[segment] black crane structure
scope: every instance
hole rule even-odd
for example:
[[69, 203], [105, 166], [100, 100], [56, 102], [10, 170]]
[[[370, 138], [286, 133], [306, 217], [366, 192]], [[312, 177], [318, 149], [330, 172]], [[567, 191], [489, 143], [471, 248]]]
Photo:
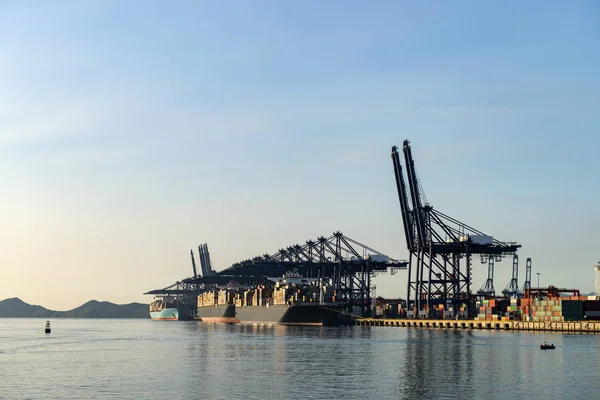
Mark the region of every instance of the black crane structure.
[[[409, 141], [404, 140], [403, 149], [406, 173], [406, 180], [404, 175], [397, 146], [392, 147], [392, 157], [406, 243], [409, 252], [407, 292], [407, 308], [412, 315], [429, 310], [434, 304], [443, 304], [445, 311], [451, 305], [455, 310], [463, 304], [467, 306], [468, 317], [472, 318], [474, 314], [475, 297], [471, 291], [472, 277], [472, 256], [477, 255], [494, 260], [515, 254], [521, 245], [514, 242], [503, 242], [493, 238], [470, 226], [439, 211], [422, 199], [422, 190], [417, 175]], [[493, 272], [493, 261], [491, 267]]]
[[527, 290], [531, 290], [531, 280], [532, 262], [531, 258], [527, 258], [526, 261], [526, 276], [522, 292], [522, 293], [519, 294], [525, 293]]
[[481, 289], [477, 291], [478, 296], [483, 296], [494, 297], [495, 295], [494, 283], [493, 282], [494, 276], [494, 272], [495, 260], [501, 261], [501, 257], [495, 256], [497, 257], [490, 257], [482, 256], [482, 263], [485, 263], [487, 258], [488, 268], [488, 276]]
[[[507, 286], [502, 292], [505, 297], [512, 297], [516, 298], [520, 295], [519, 291], [518, 282], [518, 255], [515, 254], [513, 257], [513, 265], [512, 276], [511, 280]], [[531, 259], [528, 259], [529, 264]]]
[[191, 262], [192, 262], [193, 276], [174, 283], [166, 287], [149, 291], [144, 293], [146, 295], [169, 296], [169, 295], [176, 296], [183, 298], [188, 298], [187, 301], [192, 303], [196, 301], [197, 296], [204, 290], [212, 289], [214, 285], [207, 285], [197, 281], [203, 277], [213, 276], [215, 272], [212, 268], [212, 264], [207, 244], [202, 244], [198, 246], [198, 252], [200, 263], [201, 276], [198, 272], [196, 267], [196, 263], [193, 250], [190, 250]]
[[321, 285], [331, 286], [336, 292], [339, 299], [344, 305], [346, 312], [353, 313], [359, 309], [361, 316], [370, 316], [372, 311], [371, 288], [371, 279], [380, 273], [389, 272], [393, 275], [399, 270], [406, 270], [408, 262], [391, 258], [374, 249], [344, 235], [339, 231], [328, 237], [321, 236], [314, 240], [307, 240], [304, 245], [297, 244], [285, 247], [273, 254], [266, 254], [240, 261], [221, 271], [215, 272], [212, 268], [207, 246], [202, 244], [199, 248], [202, 270], [202, 276], [195, 275], [167, 288], [148, 292], [144, 294], [161, 294], [174, 293], [189, 294], [213, 289], [218, 285], [228, 285], [234, 282], [241, 285], [256, 285], [266, 283], [272, 278], [278, 278], [291, 270], [309, 278], [319, 278]]
[[211, 276], [215, 274], [215, 272], [212, 267], [212, 262], [210, 258], [210, 254], [206, 243], [198, 246], [198, 250], [200, 259], [202, 276], [206, 277]]

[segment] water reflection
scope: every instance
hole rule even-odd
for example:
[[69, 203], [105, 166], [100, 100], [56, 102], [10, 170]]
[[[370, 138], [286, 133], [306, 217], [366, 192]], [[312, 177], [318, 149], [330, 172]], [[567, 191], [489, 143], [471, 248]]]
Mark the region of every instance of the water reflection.
[[404, 398], [420, 399], [441, 398], [456, 398], [452, 394], [458, 391], [462, 393], [460, 398], [469, 398], [468, 394], [473, 385], [471, 368], [473, 361], [472, 341], [473, 337], [470, 331], [446, 330], [415, 329], [408, 328], [403, 363], [400, 368], [401, 374], [399, 380], [399, 394]]
[[[202, 398], [322, 398], [365, 398], [424, 399], [435, 398], [458, 399], [481, 398], [491, 399], [552, 397], [553, 393], [566, 398], [576, 385], [574, 379], [562, 378], [563, 384], [557, 389], [557, 372], [566, 377], [574, 374], [560, 352], [540, 354], [536, 343], [548, 338], [530, 334], [460, 330], [373, 327], [320, 327], [269, 325], [216, 325], [197, 323], [157, 327], [163, 342], [179, 353], [179, 360], [171, 363], [185, 365], [180, 377], [173, 379], [192, 398], [202, 392]], [[165, 331], [170, 329], [169, 340], [165, 342]], [[559, 345], [560, 336], [550, 339]], [[585, 340], [578, 336], [572, 340]], [[582, 347], [584, 353], [590, 350]]]
[[[581, 397], [597, 398], [597, 369], [600, 365], [600, 336], [572, 335], [552, 335], [461, 330], [372, 327], [325, 328], [321, 327], [230, 325], [213, 325], [194, 322], [179, 323], [140, 321], [59, 321], [51, 339], [39, 334], [39, 322], [4, 320], [0, 324], [0, 361], [12, 367], [3, 369], [3, 379], [0, 383], [0, 397], [9, 399], [30, 398], [49, 398], [74, 399], [89, 398], [89, 393], [116, 399], [319, 399], [438, 399], [494, 399], [515, 398], [538, 399]], [[539, 343], [545, 340], [556, 343], [556, 351], [539, 351]]]

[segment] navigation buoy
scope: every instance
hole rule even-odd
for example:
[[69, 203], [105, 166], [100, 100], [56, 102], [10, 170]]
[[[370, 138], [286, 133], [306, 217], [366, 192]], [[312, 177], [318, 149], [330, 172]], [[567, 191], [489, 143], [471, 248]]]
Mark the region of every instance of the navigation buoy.
[[51, 333], [50, 321], [46, 321], [45, 329], [45, 333]]

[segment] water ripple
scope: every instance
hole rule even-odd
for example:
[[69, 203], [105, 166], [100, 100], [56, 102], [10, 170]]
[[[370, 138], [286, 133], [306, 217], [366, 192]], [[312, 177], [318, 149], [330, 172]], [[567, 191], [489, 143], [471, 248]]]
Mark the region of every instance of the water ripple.
[[[366, 398], [389, 399], [495, 399], [515, 398], [538, 399], [580, 397], [596, 398], [596, 372], [600, 366], [599, 348], [600, 336], [586, 335], [569, 335], [379, 327], [350, 327], [336, 328], [201, 324], [196, 322], [179, 322], [136, 320], [55, 320], [50, 336], [42, 333], [43, 321], [34, 319], [0, 319], [0, 399], [19, 399], [303, 399]], [[540, 351], [538, 345], [545, 340], [558, 345], [555, 351]]]

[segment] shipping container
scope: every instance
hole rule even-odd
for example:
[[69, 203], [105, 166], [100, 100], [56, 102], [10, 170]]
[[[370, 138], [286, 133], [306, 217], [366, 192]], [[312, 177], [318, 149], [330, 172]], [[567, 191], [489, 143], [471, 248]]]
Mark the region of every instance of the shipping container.
[[587, 311], [600, 311], [600, 301], [596, 300], [588, 300], [583, 303], [584, 305], [584, 310]]
[[493, 238], [492, 236], [482, 235], [463, 235], [458, 239], [462, 242], [469, 242], [474, 244], [483, 245], [489, 245], [493, 244]]

